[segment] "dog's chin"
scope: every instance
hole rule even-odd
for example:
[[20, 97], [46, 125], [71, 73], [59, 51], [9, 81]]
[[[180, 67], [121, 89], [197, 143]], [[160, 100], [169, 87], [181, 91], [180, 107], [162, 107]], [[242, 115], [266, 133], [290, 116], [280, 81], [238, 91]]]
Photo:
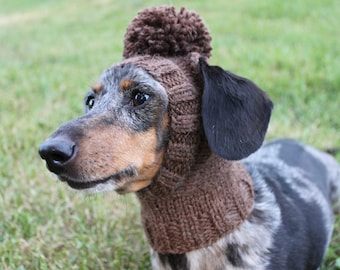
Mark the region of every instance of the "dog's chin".
[[122, 181], [123, 179], [118, 180], [111, 177], [102, 180], [84, 181], [76, 181], [63, 176], [58, 176], [58, 177], [62, 182], [66, 182], [71, 189], [87, 193], [88, 194], [96, 194], [109, 192], [116, 191], [119, 193], [124, 193], [124, 187], [123, 189], [124, 183], [122, 183], [126, 181]]

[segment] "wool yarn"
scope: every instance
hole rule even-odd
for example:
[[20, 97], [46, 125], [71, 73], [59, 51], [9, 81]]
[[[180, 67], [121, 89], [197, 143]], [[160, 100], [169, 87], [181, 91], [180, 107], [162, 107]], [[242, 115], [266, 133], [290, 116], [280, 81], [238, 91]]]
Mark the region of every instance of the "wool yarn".
[[196, 13], [182, 9], [177, 14], [174, 7], [160, 7], [147, 9], [139, 13], [129, 26], [125, 35], [124, 45], [123, 60], [120, 64], [132, 64], [144, 69], [165, 88], [169, 99], [169, 130], [170, 134], [161, 168], [149, 186], [137, 192], [141, 205], [142, 221], [145, 233], [152, 248], [156, 251], [162, 253], [181, 254], [197, 249], [209, 246], [225, 235], [237, 229], [240, 224], [249, 216], [253, 206], [254, 194], [250, 177], [241, 163], [226, 160], [216, 155], [210, 150], [204, 134], [201, 116], [201, 101], [203, 89], [203, 84], [199, 69], [199, 57], [209, 58], [211, 51], [210, 43], [211, 39], [209, 32], [200, 18]]

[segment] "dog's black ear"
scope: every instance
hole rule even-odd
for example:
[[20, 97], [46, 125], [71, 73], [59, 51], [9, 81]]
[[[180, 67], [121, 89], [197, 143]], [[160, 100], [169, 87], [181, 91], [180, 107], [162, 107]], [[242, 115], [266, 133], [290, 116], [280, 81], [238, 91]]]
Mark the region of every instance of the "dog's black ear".
[[213, 152], [226, 159], [233, 160], [239, 160], [246, 157], [257, 150], [262, 145], [266, 133], [272, 110], [273, 104], [264, 91], [257, 87], [254, 83], [247, 79], [243, 78], [224, 70], [217, 66], [211, 66], [207, 64], [205, 60], [201, 57], [200, 66], [204, 83], [204, 89], [202, 99], [202, 114], [204, 130], [210, 147]]

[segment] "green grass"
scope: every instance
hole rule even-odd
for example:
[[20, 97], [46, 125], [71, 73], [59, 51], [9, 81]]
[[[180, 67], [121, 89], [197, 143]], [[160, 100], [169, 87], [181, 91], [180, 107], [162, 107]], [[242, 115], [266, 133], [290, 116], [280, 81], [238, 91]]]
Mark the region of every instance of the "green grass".
[[[69, 190], [47, 171], [37, 152], [39, 144], [57, 127], [63, 122], [82, 114], [82, 97], [104, 68], [121, 59], [123, 35], [129, 22], [140, 9], [151, 5], [172, 4], [197, 10], [205, 20], [213, 36], [213, 56], [210, 62], [252, 79], [269, 93], [276, 105], [267, 137], [272, 138], [287, 136], [302, 140], [321, 148], [340, 147], [340, 119], [339, 115], [340, 93], [340, 46], [338, 20], [340, 13], [340, 2], [336, 0], [285, 1], [277, 0], [246, 0], [232, 1], [216, 0], [213, 4], [208, 1], [166, 1], [146, 0], [116, 1], [100, 0], [48, 1], [0, 0], [0, 150], [0, 269], [150, 269], [147, 244], [140, 225], [138, 202], [133, 195], [121, 196], [110, 194], [93, 197], [87, 197]], [[323, 269], [340, 269], [340, 215], [336, 219], [334, 236]]]

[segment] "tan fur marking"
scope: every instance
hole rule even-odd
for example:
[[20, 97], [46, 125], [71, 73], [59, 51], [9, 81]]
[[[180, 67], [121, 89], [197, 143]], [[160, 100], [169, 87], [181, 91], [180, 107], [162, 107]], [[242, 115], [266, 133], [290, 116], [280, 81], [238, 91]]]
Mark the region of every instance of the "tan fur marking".
[[162, 127], [163, 131], [167, 130], [168, 126], [169, 128], [169, 123], [170, 121], [168, 113], [165, 113], [165, 114], [162, 121]]
[[92, 90], [96, 93], [99, 93], [102, 89], [102, 85], [99, 83], [97, 83], [92, 86]]
[[148, 179], [149, 180], [143, 180], [131, 182], [127, 183], [123, 188], [116, 190], [118, 194], [124, 194], [134, 192], [136, 192], [148, 186], [152, 181]]
[[[144, 188], [151, 184], [153, 178], [160, 168], [163, 158], [164, 150], [163, 150], [155, 154], [154, 151], [151, 152], [146, 156], [145, 161], [146, 161], [145, 165], [139, 172], [138, 180], [130, 182], [124, 187], [124, 190], [119, 190], [118, 193], [122, 194], [131, 192], [135, 192]], [[167, 129], [169, 124], [169, 117], [167, 113], [166, 113], [164, 117], [163, 116], [162, 127], [163, 131]], [[155, 132], [152, 136], [156, 136]], [[152, 164], [148, 166], [147, 164]]]
[[134, 85], [135, 83], [133, 81], [129, 80], [122, 80], [120, 83], [120, 87], [122, 91], [123, 89], [123, 91], [131, 89]]
[[93, 129], [88, 131], [85, 137], [79, 143], [79, 151], [75, 166], [78, 174], [77, 178], [83, 179], [83, 181], [95, 181], [109, 177], [123, 171], [128, 168], [134, 168], [138, 174], [134, 177], [127, 177], [117, 181], [118, 189], [119, 193], [135, 192], [149, 185], [155, 175], [158, 171], [162, 162], [163, 152], [156, 152], [157, 140], [156, 129], [151, 129], [145, 132], [137, 133], [130, 133], [121, 128], [117, 127], [104, 128], [100, 127], [99, 130]]
[[124, 191], [123, 193], [135, 192], [144, 188], [151, 184], [153, 178], [159, 170], [162, 163], [163, 155], [164, 152], [161, 152], [156, 155], [156, 158], [152, 157], [155, 161], [150, 165], [143, 168], [141, 168], [139, 175], [137, 178], [138, 180], [130, 182], [124, 187]]

